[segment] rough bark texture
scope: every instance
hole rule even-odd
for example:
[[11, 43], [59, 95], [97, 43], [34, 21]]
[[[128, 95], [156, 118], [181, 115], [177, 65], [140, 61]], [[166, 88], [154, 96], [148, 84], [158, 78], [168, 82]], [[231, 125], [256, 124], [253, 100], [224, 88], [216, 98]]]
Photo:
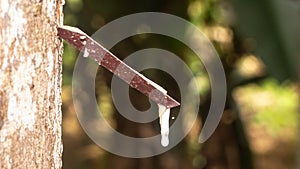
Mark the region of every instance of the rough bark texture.
[[57, 37], [57, 25], [62, 24], [62, 8], [63, 2], [52, 0], [0, 0], [0, 169], [53, 168], [61, 168], [62, 164], [61, 159], [62, 154], [61, 127], [61, 59], [62, 43]]

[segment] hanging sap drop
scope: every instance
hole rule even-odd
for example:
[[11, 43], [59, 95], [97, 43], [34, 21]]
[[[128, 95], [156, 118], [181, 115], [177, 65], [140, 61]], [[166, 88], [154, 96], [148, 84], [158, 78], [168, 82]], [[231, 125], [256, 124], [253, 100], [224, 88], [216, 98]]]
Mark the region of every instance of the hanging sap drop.
[[167, 147], [169, 144], [169, 138], [168, 133], [162, 133], [161, 136], [162, 134], [161, 140], [161, 144], [163, 147]]
[[85, 58], [89, 56], [89, 53], [86, 47], [84, 50], [83, 58], [84, 56]]
[[169, 142], [169, 121], [170, 113], [170, 109], [165, 107], [166, 106], [160, 105], [158, 103], [159, 114], [161, 130], [161, 145], [165, 147], [168, 146]]

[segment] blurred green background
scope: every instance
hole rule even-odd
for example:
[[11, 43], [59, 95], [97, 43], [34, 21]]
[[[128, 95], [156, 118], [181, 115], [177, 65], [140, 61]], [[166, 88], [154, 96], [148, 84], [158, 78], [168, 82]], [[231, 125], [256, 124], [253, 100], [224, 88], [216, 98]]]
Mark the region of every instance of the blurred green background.
[[[78, 27], [90, 35], [107, 23], [113, 20], [126, 15], [139, 12], [162, 12], [171, 14], [184, 18], [199, 27], [213, 43], [219, 54], [223, 64], [227, 78], [228, 92], [226, 106], [220, 124], [211, 138], [203, 144], [198, 144], [198, 137], [210, 104], [210, 86], [207, 74], [201, 62], [187, 47], [175, 40], [164, 36], [156, 35], [140, 35], [128, 38], [115, 45], [111, 51], [122, 59], [134, 52], [141, 49], [153, 47], [169, 50], [177, 55], [188, 64], [192, 71], [199, 87], [198, 91], [202, 97], [198, 119], [188, 136], [179, 144], [168, 152], [151, 158], [135, 159], [121, 157], [106, 152], [91, 141], [83, 131], [78, 122], [72, 101], [71, 87], [73, 68], [78, 54], [77, 50], [65, 43], [63, 62], [63, 135], [64, 146], [63, 169], [205, 169], [289, 169], [296, 168], [299, 143], [298, 135], [299, 121], [299, 79], [298, 75], [300, 26], [299, 27], [300, 2], [296, 0], [199, 0], [109, 0], [67, 0], [64, 9], [64, 24]], [[144, 137], [143, 131], [147, 128], [156, 133], [158, 122], [142, 125], [126, 120], [115, 110], [110, 93], [110, 82], [112, 74], [99, 67], [96, 84], [96, 94], [100, 109], [105, 110], [107, 119], [117, 130], [130, 136]], [[176, 99], [180, 98], [177, 87], [168, 75], [156, 70], [148, 70], [141, 72], [166, 88]], [[131, 99], [136, 108], [140, 110], [145, 110], [150, 106], [146, 98], [134, 90], [130, 90]]]

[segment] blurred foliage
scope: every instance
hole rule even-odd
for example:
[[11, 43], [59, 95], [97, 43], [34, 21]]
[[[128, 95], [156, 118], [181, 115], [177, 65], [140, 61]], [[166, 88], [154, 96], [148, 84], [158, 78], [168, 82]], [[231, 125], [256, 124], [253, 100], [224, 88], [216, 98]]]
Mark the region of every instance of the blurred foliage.
[[299, 142], [298, 138], [299, 120], [299, 113], [298, 109], [299, 97], [297, 94], [297, 85], [291, 82], [287, 82], [280, 84], [276, 79], [269, 78], [257, 83], [251, 83], [247, 85], [236, 88], [233, 93], [234, 97], [238, 104], [242, 121], [246, 128], [248, 140], [251, 147], [254, 158], [255, 158], [254, 163], [255, 168], [268, 168], [272, 169], [291, 168], [296, 168], [295, 166], [297, 149]]
[[247, 114], [251, 116], [251, 120], [254, 124], [265, 128], [271, 135], [277, 136], [283, 132], [287, 130], [296, 131], [299, 123], [298, 103], [299, 103], [296, 87], [294, 84], [289, 83], [279, 84], [274, 80], [268, 79], [258, 84], [250, 84], [244, 87], [237, 88], [235, 94], [241, 105], [240, 106], [243, 110], [244, 114]]
[[[254, 118], [254, 122], [265, 127], [273, 134], [277, 134], [281, 133], [285, 130], [289, 130], [296, 131], [299, 123], [298, 103], [299, 103], [298, 97], [295, 86], [287, 85], [280, 86], [273, 82], [266, 82], [261, 88], [261, 90], [251, 91], [254, 93], [260, 92], [260, 94], [266, 93], [267, 97], [269, 97], [264, 100], [269, 100], [269, 104], [265, 102], [265, 105], [260, 105], [262, 106], [257, 105], [256, 108], [257, 113]], [[277, 99], [270, 99], [275, 98]]]
[[[159, 35], [139, 35], [128, 38], [115, 45], [111, 50], [115, 54], [122, 59], [134, 52], [146, 48], [161, 48], [172, 52], [184, 60], [194, 74], [201, 96], [200, 116], [192, 130], [184, 141], [167, 153], [152, 158], [142, 159], [132, 159], [119, 157], [106, 152], [93, 143], [85, 134], [78, 124], [72, 103], [71, 87], [73, 68], [78, 54], [77, 50], [65, 43], [63, 62], [63, 109], [64, 169], [111, 168], [143, 168], [147, 169], [158, 168], [171, 169], [182, 168], [192, 169], [205, 168], [214, 168], [249, 169], [254, 168], [247, 142], [249, 137], [250, 148], [254, 148], [254, 156], [261, 158], [256, 152], [256, 142], [254, 138], [265, 141], [271, 138], [259, 134], [262, 128], [276, 137], [287, 131], [295, 133], [297, 129], [299, 116], [296, 109], [299, 99], [297, 95], [295, 80], [297, 76], [296, 72], [299, 55], [299, 25], [297, 20], [300, 12], [296, 1], [264, 0], [260, 1], [256, 0], [249, 1], [243, 0], [144, 0], [134, 0], [130, 1], [112, 0], [108, 1], [100, 0], [67, 0], [64, 9], [64, 24], [78, 27], [90, 35], [107, 23], [122, 16], [134, 13], [155, 11], [169, 13], [187, 19], [201, 29], [214, 45], [220, 56], [226, 73], [228, 85], [228, 99], [225, 111], [220, 124], [215, 133], [209, 141], [200, 145], [197, 141], [205, 115], [210, 105], [210, 83], [206, 71], [198, 57], [187, 47], [178, 41], [171, 38]], [[130, 134], [134, 135], [141, 126], [137, 123], [132, 123], [118, 115], [111, 100], [110, 87], [111, 73], [99, 67], [96, 82], [96, 93], [100, 108], [112, 126]], [[161, 71], [149, 70], [141, 72], [168, 90], [176, 99], [181, 98], [176, 85], [172, 85], [173, 79]], [[139, 109], [146, 109], [149, 105], [147, 98], [136, 92], [129, 91], [136, 99], [132, 99], [133, 104]], [[274, 160], [266, 165], [254, 165], [259, 169], [275, 169], [287, 165], [291, 165], [291, 161]], [[274, 153], [267, 156], [273, 159], [294, 153], [286, 149], [286, 153]], [[259, 129], [247, 128], [248, 124], [259, 126]], [[254, 163], [262, 163], [258, 158], [254, 158]], [[272, 141], [277, 143], [280, 138], [274, 137]], [[291, 142], [281, 143], [288, 146]], [[125, 131], [121, 129], [127, 128], [131, 131]], [[157, 128], [157, 121], [153, 125]], [[234, 99], [230, 99], [233, 94]], [[244, 133], [244, 123], [246, 127]], [[123, 127], [128, 125], [132, 127]]]

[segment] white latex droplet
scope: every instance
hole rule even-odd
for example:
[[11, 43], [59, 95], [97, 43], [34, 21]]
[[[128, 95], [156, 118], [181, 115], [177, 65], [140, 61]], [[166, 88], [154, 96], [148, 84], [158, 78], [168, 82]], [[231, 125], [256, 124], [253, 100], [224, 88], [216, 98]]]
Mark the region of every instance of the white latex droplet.
[[166, 133], [164, 134], [162, 134], [161, 143], [162, 146], [165, 147], [169, 145], [169, 141], [168, 134]]
[[84, 51], [83, 57], [86, 57], [84, 58], [88, 57], [89, 53], [86, 47]]
[[80, 40], [85, 40], [86, 38], [86, 36], [80, 36], [80, 38], [79, 36]]
[[170, 109], [167, 109], [165, 106], [161, 105], [158, 104], [159, 114], [161, 130], [161, 145], [165, 147], [168, 146], [169, 142], [169, 121], [170, 113]]

